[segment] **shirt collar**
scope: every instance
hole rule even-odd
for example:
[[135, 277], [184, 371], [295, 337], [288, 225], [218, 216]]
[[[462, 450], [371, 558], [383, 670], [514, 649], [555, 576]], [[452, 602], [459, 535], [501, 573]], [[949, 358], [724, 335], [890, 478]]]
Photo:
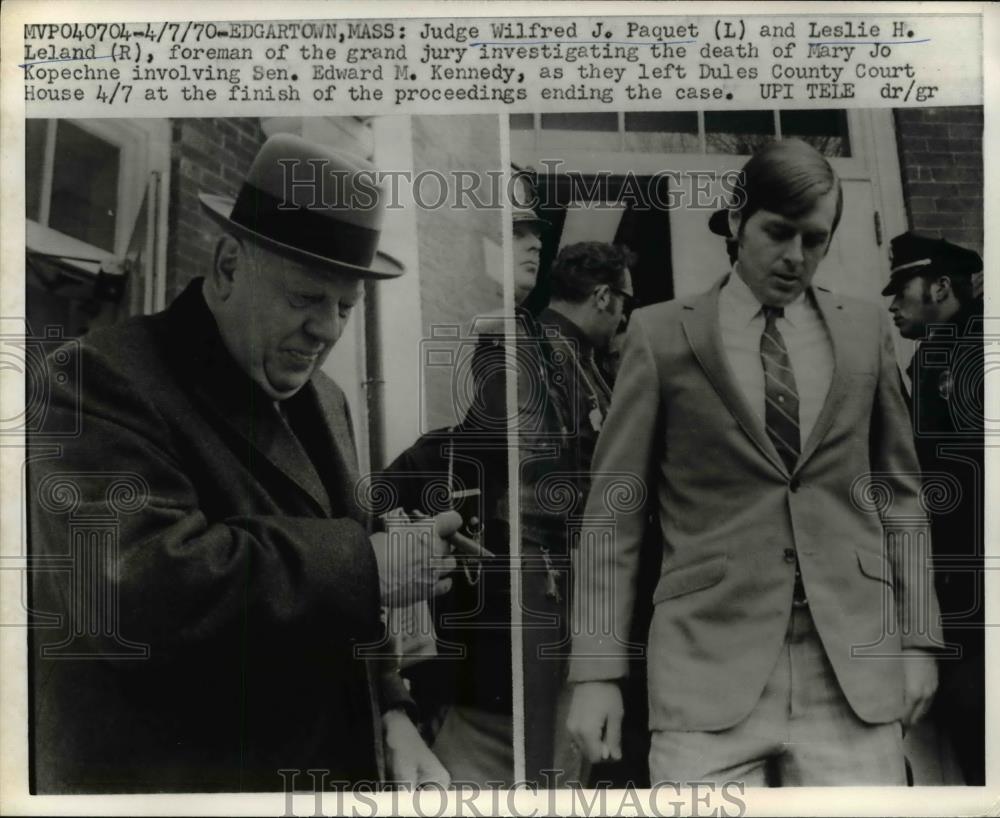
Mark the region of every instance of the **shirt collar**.
[[[722, 294], [726, 302], [726, 308], [732, 316], [738, 320], [741, 326], [748, 326], [758, 315], [763, 315], [761, 303], [739, 274], [734, 269], [730, 274], [722, 290]], [[803, 292], [792, 302], [785, 306], [783, 316], [793, 327], [799, 322], [807, 308], [806, 292]]]

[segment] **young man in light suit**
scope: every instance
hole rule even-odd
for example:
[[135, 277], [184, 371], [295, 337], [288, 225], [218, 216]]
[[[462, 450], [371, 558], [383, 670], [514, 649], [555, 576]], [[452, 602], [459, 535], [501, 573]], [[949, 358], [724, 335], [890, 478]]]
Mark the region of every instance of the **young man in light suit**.
[[[880, 306], [845, 298], [810, 285], [839, 221], [844, 195], [830, 164], [808, 144], [790, 139], [764, 147], [745, 166], [728, 220], [735, 260], [732, 271], [704, 294], [644, 308], [633, 314], [610, 409], [598, 445], [575, 577], [577, 598], [570, 679], [577, 684], [567, 726], [585, 754], [594, 761], [619, 756], [622, 703], [619, 682], [624, 674], [640, 544], [650, 519], [659, 520], [664, 552], [648, 646], [652, 781], [743, 781], [747, 786], [905, 784], [902, 729], [923, 715], [935, 690], [939, 616], [928, 571], [925, 515], [919, 500], [920, 480], [887, 321]], [[621, 502], [622, 474], [639, 477], [655, 510], [640, 502]]]

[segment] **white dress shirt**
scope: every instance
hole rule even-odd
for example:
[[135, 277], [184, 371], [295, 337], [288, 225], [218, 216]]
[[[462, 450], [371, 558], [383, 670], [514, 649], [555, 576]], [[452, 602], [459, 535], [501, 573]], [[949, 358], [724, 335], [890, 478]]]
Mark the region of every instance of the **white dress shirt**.
[[[811, 296], [804, 293], [784, 308], [784, 315], [776, 320], [776, 328], [784, 340], [794, 375], [799, 399], [799, 420], [801, 444], [804, 448], [824, 403], [832, 381], [834, 366], [833, 346], [827, 328]], [[725, 355], [738, 387], [763, 425], [765, 416], [765, 376], [760, 354], [760, 341], [765, 325], [762, 306], [743, 279], [734, 270], [720, 292], [719, 303], [720, 328]]]

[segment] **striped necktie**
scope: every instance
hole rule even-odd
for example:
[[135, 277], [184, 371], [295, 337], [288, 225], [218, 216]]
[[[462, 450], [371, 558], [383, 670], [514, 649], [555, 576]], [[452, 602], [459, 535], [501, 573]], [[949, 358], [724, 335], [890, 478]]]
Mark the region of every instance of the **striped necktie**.
[[783, 309], [764, 306], [765, 324], [760, 343], [760, 354], [765, 376], [765, 420], [766, 430], [790, 472], [794, 471], [800, 452], [799, 401], [795, 380], [785, 343], [776, 325], [776, 320], [783, 315]]

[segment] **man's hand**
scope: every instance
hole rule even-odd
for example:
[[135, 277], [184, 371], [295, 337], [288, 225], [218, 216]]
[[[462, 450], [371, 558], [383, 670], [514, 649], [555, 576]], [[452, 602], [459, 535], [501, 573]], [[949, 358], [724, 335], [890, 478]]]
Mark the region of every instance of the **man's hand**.
[[383, 605], [391, 607], [405, 607], [419, 603], [450, 589], [452, 580], [442, 578], [456, 568], [456, 560], [450, 555], [451, 545], [446, 539], [454, 536], [462, 524], [462, 518], [457, 512], [449, 511], [432, 518], [412, 520], [404, 515], [387, 518], [387, 532], [372, 534], [371, 541], [378, 565]]
[[434, 783], [446, 789], [451, 783], [450, 775], [427, 746], [406, 713], [398, 708], [384, 714], [382, 718], [384, 732], [389, 782], [396, 784], [403, 784], [415, 788], [423, 784]]
[[903, 651], [904, 691], [904, 705], [905, 711], [902, 722], [905, 731], [914, 725], [925, 715], [931, 704], [938, 684], [937, 661], [933, 654], [919, 649], [908, 649]]
[[620, 688], [616, 682], [595, 681], [577, 683], [573, 692], [567, 723], [567, 727], [576, 745], [591, 763], [621, 759], [621, 733], [623, 706]]

